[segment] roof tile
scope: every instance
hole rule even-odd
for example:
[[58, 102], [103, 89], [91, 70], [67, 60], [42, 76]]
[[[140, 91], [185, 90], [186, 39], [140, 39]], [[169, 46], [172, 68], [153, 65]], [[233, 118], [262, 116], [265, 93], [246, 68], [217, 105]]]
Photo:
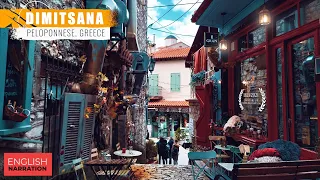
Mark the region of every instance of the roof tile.
[[172, 59], [186, 58], [187, 57], [190, 50], [190, 48], [188, 47], [186, 48], [164, 48], [157, 51], [152, 54], [152, 56], [155, 60]]
[[159, 107], [189, 107], [189, 102], [185, 101], [172, 101], [160, 100], [162, 101], [153, 102], [149, 102], [148, 105], [150, 107], [156, 107], [154, 108]]

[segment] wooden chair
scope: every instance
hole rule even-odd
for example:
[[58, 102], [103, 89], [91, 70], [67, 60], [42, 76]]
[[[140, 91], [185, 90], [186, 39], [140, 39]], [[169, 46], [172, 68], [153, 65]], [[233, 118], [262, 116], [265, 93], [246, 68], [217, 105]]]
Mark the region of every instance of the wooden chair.
[[120, 143], [117, 143], [116, 146], [116, 150], [118, 150], [116, 151], [121, 150], [121, 146]]
[[[192, 166], [192, 170], [193, 178], [194, 180], [198, 179], [204, 172], [208, 177], [214, 177], [214, 160], [216, 157], [216, 152], [214, 151], [208, 151], [204, 152], [189, 152], [188, 155], [189, 160]], [[203, 165], [199, 165], [201, 164], [196, 162], [197, 161], [204, 162]], [[195, 168], [199, 169], [198, 170], [197, 174]]]
[[[225, 141], [226, 143], [226, 137], [224, 136], [209, 136], [209, 138], [211, 149], [216, 151], [215, 146], [219, 144], [217, 142], [221, 141]], [[229, 159], [230, 157], [227, 153], [226, 151], [221, 151], [224, 153], [217, 153], [217, 158], [220, 159]]]
[[[233, 155], [232, 160], [233, 158], [233, 163], [236, 163], [236, 160], [239, 160], [238, 163], [245, 163], [247, 161], [247, 157], [250, 155], [253, 150], [253, 147], [249, 147], [251, 146], [241, 144], [239, 147], [234, 146], [230, 146], [230, 151], [231, 151]], [[241, 157], [241, 154], [243, 154], [243, 157]]]
[[79, 159], [76, 159], [72, 161], [73, 167], [74, 170], [77, 178], [77, 180], [80, 180], [78, 173], [78, 170], [82, 170], [83, 179], [86, 180], [87, 180], [86, 175], [84, 169], [84, 167], [83, 162], [81, 158], [77, 158]]
[[[124, 179], [128, 178], [132, 176], [132, 172], [129, 170], [120, 170], [118, 174], [118, 178], [124, 178]], [[98, 154], [99, 156], [97, 148], [93, 148], [91, 152], [92, 154], [91, 153], [91, 158], [92, 160], [97, 159], [98, 159]], [[99, 167], [99, 170], [94, 170], [98, 176], [105, 176], [105, 172], [101, 169]], [[111, 173], [114, 173], [114, 170], [112, 170]]]
[[[91, 151], [91, 160], [99, 159], [98, 149], [97, 148], [93, 148]], [[98, 170], [94, 169], [94, 171], [95, 171], [97, 175], [102, 176], [106, 175], [105, 174], [103, 170], [99, 168]]]

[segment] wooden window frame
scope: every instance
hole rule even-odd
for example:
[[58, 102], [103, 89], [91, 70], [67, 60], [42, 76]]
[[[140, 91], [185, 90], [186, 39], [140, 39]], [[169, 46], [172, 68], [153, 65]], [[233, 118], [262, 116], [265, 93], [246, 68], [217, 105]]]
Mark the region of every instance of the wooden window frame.
[[[170, 84], [170, 91], [173, 92], [181, 92], [181, 73], [171, 73]], [[179, 77], [179, 85], [173, 84], [172, 79], [173, 81], [173, 75], [178, 75]]]
[[[275, 74], [276, 72], [276, 59], [273, 50], [277, 48], [281, 48], [283, 53], [282, 58], [283, 62], [288, 50], [288, 45], [287, 41], [291, 40], [296, 41], [307, 37], [308, 35], [313, 34], [315, 46], [315, 57], [320, 57], [320, 27], [319, 20], [315, 20], [301, 26], [300, 22], [301, 18], [300, 11], [300, 4], [304, 0], [289, 0], [284, 2], [271, 11], [272, 19], [276, 16], [295, 6], [297, 7], [298, 13], [298, 28], [276, 37], [273, 36], [274, 32], [274, 21], [268, 26], [266, 26], [266, 42], [240, 53], [236, 51], [228, 51], [228, 62], [240, 62], [248, 57], [253, 56], [262, 52], [266, 52], [267, 66], [267, 87], [276, 87], [277, 83]], [[267, 91], [268, 123], [268, 141], [272, 141], [278, 139], [278, 128], [274, 128], [278, 126], [277, 111], [277, 106], [274, 106], [277, 102], [276, 88], [268, 88]], [[234, 68], [229, 68], [228, 73], [228, 93], [230, 97], [228, 100], [228, 111], [231, 116], [235, 112], [234, 92]], [[241, 37], [245, 34], [257, 28], [260, 24], [253, 22], [236, 33], [231, 35], [226, 39], [230, 39], [229, 43], [230, 43]], [[301, 154], [304, 158], [309, 158], [311, 159], [316, 157], [316, 152], [305, 149], [302, 149]], [[320, 103], [320, 82], [316, 82], [316, 89], [317, 103]], [[293, 113], [292, 107], [285, 107], [289, 109], [289, 113]], [[318, 134], [320, 134], [320, 123], [318, 123]], [[320, 106], [317, 106], [317, 111], [320, 112]], [[294, 133], [293, 128], [291, 128], [290, 134]], [[235, 44], [235, 49], [238, 49], [236, 42]], [[318, 113], [318, 119], [320, 119], [320, 113]], [[287, 123], [285, 117], [283, 123]], [[287, 130], [284, 126], [284, 134]], [[289, 85], [289, 90], [293, 85]], [[292, 91], [290, 96], [288, 93], [289, 97], [292, 97]], [[292, 78], [289, 74], [288, 79]], [[283, 87], [283, 92], [286, 91]]]
[[[0, 66], [0, 107], [3, 107], [0, 111], [0, 136], [4, 136], [17, 133], [31, 131], [30, 116], [21, 122], [16, 122], [3, 119], [3, 109], [7, 102], [4, 102], [5, 83], [6, 77], [6, 63], [8, 47], [9, 29], [7, 28], [0, 28], [0, 40], [1, 42], [0, 55], [5, 61], [1, 60], [2, 64]], [[34, 59], [35, 47], [35, 41], [28, 41], [27, 50], [28, 55], [27, 59], [28, 59], [30, 66], [26, 63], [24, 66], [24, 77], [25, 85], [23, 94], [23, 98], [22, 100], [24, 109], [27, 109], [31, 111], [31, 104], [33, 84]]]

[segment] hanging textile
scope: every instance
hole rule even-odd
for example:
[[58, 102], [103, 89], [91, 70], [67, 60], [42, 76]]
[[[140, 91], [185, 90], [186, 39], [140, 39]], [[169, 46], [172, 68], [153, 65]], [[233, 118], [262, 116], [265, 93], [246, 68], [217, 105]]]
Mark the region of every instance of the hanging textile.
[[197, 73], [204, 70], [206, 71], [207, 69], [207, 54], [206, 49], [205, 47], [201, 47], [198, 51], [195, 52], [193, 56], [194, 58], [194, 73]]

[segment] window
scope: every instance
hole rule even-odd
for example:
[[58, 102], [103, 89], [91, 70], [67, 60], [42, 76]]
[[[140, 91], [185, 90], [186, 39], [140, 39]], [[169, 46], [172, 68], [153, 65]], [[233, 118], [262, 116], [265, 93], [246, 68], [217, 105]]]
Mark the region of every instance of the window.
[[261, 44], [261, 43], [265, 42], [266, 38], [266, 28], [263, 26], [260, 27], [248, 33], [248, 35], [245, 35], [239, 38], [238, 41], [238, 51], [241, 52], [242, 52], [248, 48], [251, 48]]
[[241, 64], [241, 80], [242, 84], [241, 91], [237, 93], [241, 102], [237, 103], [240, 105], [241, 111], [240, 115], [242, 120], [246, 123], [249, 128], [253, 128], [256, 131], [260, 130], [262, 135], [267, 136], [267, 107], [263, 99], [266, 98], [266, 85], [267, 81], [266, 66], [266, 61], [265, 54], [254, 57], [244, 60]]
[[150, 74], [149, 81], [149, 96], [159, 96], [159, 92], [158, 79], [158, 77], [159, 79], [158, 74], [152, 74], [151, 76]]
[[317, 144], [318, 134], [318, 125], [317, 116], [318, 118], [316, 95], [316, 85], [314, 72], [315, 62], [313, 52], [314, 54], [314, 38], [310, 38], [308, 39], [292, 45], [293, 75], [294, 79], [293, 80], [295, 120], [295, 142], [300, 146], [312, 150], [316, 150], [315, 148]]
[[180, 92], [180, 73], [171, 73], [171, 84], [170, 82], [171, 87], [169, 88], [171, 88], [171, 92]]
[[266, 38], [266, 28], [263, 26], [262, 26], [258, 28], [253, 31], [250, 32], [248, 36], [248, 44], [249, 48], [251, 48], [260, 44], [264, 42], [265, 42]]
[[284, 139], [283, 124], [283, 113], [282, 106], [283, 108], [282, 96], [283, 98], [282, 89], [283, 91], [282, 86], [283, 85], [282, 78], [282, 50], [281, 48], [277, 48], [276, 50], [277, 72], [277, 97], [278, 115], [278, 123], [279, 133], [278, 135], [279, 139]]
[[247, 46], [247, 36], [246, 35], [241, 37], [240, 37], [238, 41], [238, 51], [241, 52], [245, 50], [246, 50]]
[[276, 36], [279, 36], [294, 29], [298, 28], [298, 13], [296, 7], [293, 8], [279, 15], [275, 18], [276, 24], [275, 22]]
[[[0, 31], [0, 54], [3, 59], [2, 59], [0, 67], [0, 107], [5, 108], [10, 99], [12, 103], [16, 102], [17, 107], [21, 105], [24, 109], [31, 110], [32, 86], [33, 76], [33, 72], [35, 45], [35, 41], [25, 41], [26, 50], [27, 54], [15, 53], [16, 52], [20, 52], [18, 48], [21, 47], [20, 43], [24, 43], [17, 40], [9, 40], [9, 28], [2, 28]], [[5, 113], [2, 109], [0, 112], [0, 135], [8, 135], [16, 133], [24, 132], [28, 131], [32, 128], [30, 124], [30, 116], [21, 122], [16, 122], [12, 119], [8, 119], [8, 117], [5, 117]], [[26, 59], [24, 58], [28, 59], [28, 63], [26, 63], [19, 67], [19, 63], [21, 63], [21, 59]], [[23, 88], [22, 92], [16, 88]]]
[[301, 4], [300, 12], [301, 16], [300, 19], [301, 25], [303, 25], [313, 21], [319, 19], [320, 15], [320, 1], [318, 0], [306, 0], [308, 1], [303, 1]]

